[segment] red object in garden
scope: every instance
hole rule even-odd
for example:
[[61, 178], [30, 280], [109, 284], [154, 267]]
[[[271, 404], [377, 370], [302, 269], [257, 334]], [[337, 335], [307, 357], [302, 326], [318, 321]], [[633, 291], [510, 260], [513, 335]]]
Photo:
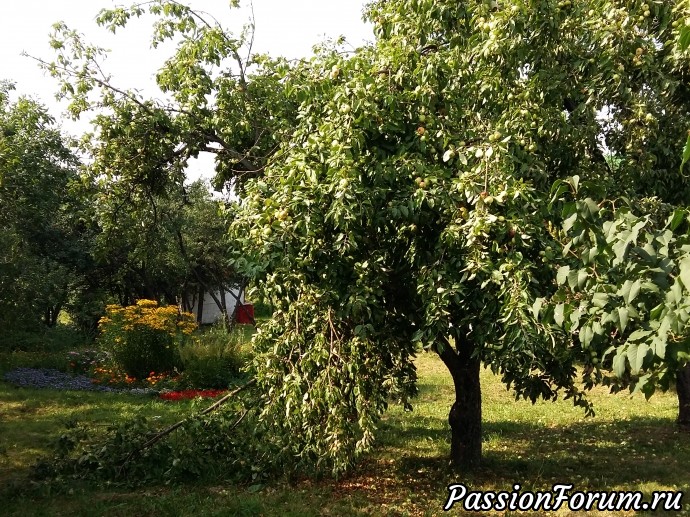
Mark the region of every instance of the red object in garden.
[[237, 307], [236, 316], [236, 322], [240, 324], [254, 324], [254, 309], [253, 304], [242, 304]]
[[175, 400], [192, 399], [197, 397], [208, 398], [215, 398], [225, 393], [225, 390], [196, 390], [192, 389], [189, 390], [166, 392], [160, 394], [159, 397], [164, 400]]

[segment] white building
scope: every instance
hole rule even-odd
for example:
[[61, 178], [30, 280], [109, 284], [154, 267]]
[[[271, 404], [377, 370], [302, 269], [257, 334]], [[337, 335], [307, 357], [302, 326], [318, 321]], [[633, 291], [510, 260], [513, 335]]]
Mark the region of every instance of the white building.
[[[210, 324], [215, 323], [223, 318], [222, 311], [210, 293], [205, 293], [203, 299], [202, 308], [199, 307], [199, 295], [194, 298], [191, 311], [197, 318], [198, 324]], [[235, 306], [239, 297], [240, 303], [245, 304], [244, 290], [240, 293], [239, 289], [234, 289], [230, 292], [224, 292], [225, 304], [229, 319], [235, 314]], [[218, 291], [214, 293], [219, 300], [221, 300], [221, 293]]]

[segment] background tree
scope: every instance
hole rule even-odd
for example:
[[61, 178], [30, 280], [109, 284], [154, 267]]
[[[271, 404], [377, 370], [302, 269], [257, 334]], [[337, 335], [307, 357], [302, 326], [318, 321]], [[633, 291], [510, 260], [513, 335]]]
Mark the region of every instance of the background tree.
[[189, 311], [194, 300], [199, 298], [201, 292], [210, 292], [224, 313], [224, 301], [212, 293], [223, 287], [235, 286], [241, 282], [227, 261], [230, 244], [227, 232], [229, 217], [225, 201], [213, 198], [205, 182], [199, 181], [187, 185], [181, 182], [167, 184], [165, 190], [141, 196], [141, 192], [123, 185], [124, 181], [117, 178], [101, 181], [96, 216], [100, 230], [95, 243], [96, 265], [102, 284], [121, 305], [128, 305], [141, 298], [160, 300], [172, 304], [183, 303]]
[[[687, 5], [677, 4], [655, 11], [666, 26], [674, 29], [662, 46], [648, 33], [640, 32], [644, 42], [661, 51], [666, 66], [662, 73], [652, 77], [638, 73], [636, 117], [629, 108], [611, 107], [607, 124], [616, 149], [610, 157], [616, 172], [626, 172], [633, 185], [633, 199], [618, 196], [631, 195], [630, 187], [602, 189], [591, 183], [580, 184], [579, 177], [554, 186], [553, 208], [562, 212], [564, 222], [560, 236], [567, 254], [558, 275], [559, 291], [541, 313], [545, 321], [554, 321], [575, 335], [582, 347], [587, 382], [606, 382], [615, 391], [628, 387], [632, 391], [642, 391], [648, 398], [657, 389], [666, 390], [675, 385], [679, 401], [678, 424], [690, 428], [690, 351], [687, 344], [687, 290], [690, 261], [688, 257], [688, 198], [683, 167], [690, 156], [690, 136], [681, 155], [669, 136], [687, 126], [687, 49], [690, 42], [690, 28], [680, 20], [669, 22], [672, 6], [677, 16], [687, 14]], [[639, 67], [646, 50], [641, 46], [636, 49], [633, 63]], [[661, 80], [655, 89], [654, 79]], [[647, 128], [641, 120], [651, 123]], [[680, 174], [673, 169], [678, 165]]]
[[5, 82], [0, 88], [0, 202], [2, 206], [0, 213], [0, 255], [1, 317], [2, 323], [10, 328], [30, 327], [40, 322], [48, 326], [55, 326], [60, 310], [66, 307], [89, 266], [89, 222], [83, 218], [85, 185], [77, 170], [78, 160], [69, 148], [54, 120], [40, 104], [21, 96], [15, 103], [10, 100], [11, 85]]
[[[212, 295], [219, 308], [225, 301], [213, 292], [223, 285], [238, 285], [242, 283], [226, 265], [220, 266], [218, 250], [227, 244], [227, 239], [219, 239], [216, 222], [200, 224], [199, 216], [186, 209], [190, 195], [184, 183], [188, 161], [203, 152], [215, 154], [214, 186], [218, 191], [227, 186], [240, 193], [246, 179], [261, 175], [283, 136], [291, 131], [297, 92], [287, 61], [252, 54], [253, 26], [250, 22], [238, 37], [230, 33], [211, 14], [197, 12], [176, 1], [159, 0], [100, 12], [97, 22], [115, 33], [135, 18], [154, 15], [152, 46], [171, 40], [177, 48], [156, 75], [162, 99], [146, 99], [135, 90], [120, 89], [104, 71], [105, 50], [86, 44], [78, 33], [56, 23], [51, 43], [57, 54], [55, 62], [37, 60], [60, 81], [61, 95], [70, 99], [69, 109], [74, 118], [91, 109], [98, 110], [93, 120], [94, 132], [84, 138], [84, 150], [93, 158], [88, 171], [102, 188], [98, 215], [102, 230], [99, 259], [121, 302], [128, 303], [134, 297], [170, 298], [175, 292], [174, 285], [195, 285]], [[194, 244], [198, 236], [187, 236], [179, 232], [184, 216], [199, 232], [208, 232], [204, 251]], [[213, 213], [219, 207], [199, 198]]]
[[104, 71], [103, 61], [107, 53], [102, 49], [85, 43], [81, 35], [62, 24], [55, 24], [51, 44], [58, 54], [54, 62], [37, 59], [45, 69], [60, 80], [61, 95], [70, 99], [70, 112], [76, 118], [86, 111], [97, 108], [99, 113], [93, 120], [94, 132], [86, 141], [94, 158], [93, 172], [106, 178], [118, 177], [129, 187], [141, 187], [156, 193], [170, 181], [174, 182], [182, 176], [190, 158], [205, 152], [215, 154], [216, 172], [214, 186], [219, 190], [229, 182], [239, 189], [246, 179], [261, 174], [279, 143], [291, 131], [296, 101], [290, 66], [286, 60], [252, 54], [253, 21], [238, 35], [233, 35], [210, 14], [195, 11], [174, 0], [157, 0], [103, 11], [97, 17], [97, 23], [113, 32], [121, 30], [134, 18], [154, 16], [152, 47], [171, 41], [176, 50], [155, 75], [162, 99], [146, 99], [136, 91], [119, 88]]

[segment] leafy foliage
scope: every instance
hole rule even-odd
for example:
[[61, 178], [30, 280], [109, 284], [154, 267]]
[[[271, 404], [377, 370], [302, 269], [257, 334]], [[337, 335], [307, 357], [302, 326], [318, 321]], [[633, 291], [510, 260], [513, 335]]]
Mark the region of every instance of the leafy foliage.
[[[669, 204], [686, 203], [690, 192], [677, 135], [688, 126], [688, 61], [682, 55], [687, 5], [664, 0], [651, 3], [614, 1], [466, 2], [419, 0], [373, 1], [365, 13], [375, 26], [377, 42], [349, 53], [333, 43], [318, 48], [312, 60], [290, 63], [261, 56], [239, 57], [251, 44], [251, 30], [234, 38], [218, 22], [174, 1], [160, 1], [103, 11], [98, 22], [115, 31], [147, 13], [155, 15], [153, 44], [174, 40], [178, 50], [156, 76], [170, 102], [148, 100], [110, 84], [97, 63], [101, 50], [85, 45], [77, 34], [58, 25], [52, 42], [59, 56], [45, 67], [61, 79], [75, 116], [95, 105], [106, 107], [89, 147], [95, 158], [92, 170], [113, 186], [107, 214], [117, 214], [124, 201], [141, 208], [157, 230], [159, 200], [178, 200], [182, 172], [190, 158], [204, 151], [216, 154], [216, 187], [227, 181], [243, 198], [231, 215], [232, 259], [223, 265], [256, 282], [274, 306], [273, 318], [255, 337], [256, 356], [248, 370], [257, 383], [254, 426], [267, 462], [275, 467], [342, 473], [372, 444], [376, 423], [390, 400], [408, 401], [415, 392], [414, 356], [418, 343], [438, 353], [453, 378], [457, 398], [450, 412], [452, 460], [473, 467], [481, 457], [481, 362], [498, 372], [518, 397], [554, 399], [561, 394], [590, 409], [576, 378], [576, 362], [584, 358], [590, 367], [612, 354], [615, 378], [624, 379], [626, 366], [668, 386], [664, 360], [684, 361], [683, 350], [663, 345], [683, 343], [684, 300], [683, 212], [674, 211], [666, 229], [660, 226], [662, 207], [641, 218], [614, 201], [626, 197], [634, 207], [652, 195]], [[205, 281], [172, 222], [183, 259], [176, 266], [191, 269], [202, 288]], [[598, 196], [577, 196], [581, 177], [583, 185], [596, 185]], [[600, 380], [600, 370], [587, 368], [585, 388]], [[148, 265], [146, 244], [134, 263]]]
[[575, 178], [568, 183], [555, 184], [555, 194], [566, 194], [561, 209], [565, 222], [563, 230], [564, 254], [570, 258], [569, 263], [560, 267], [557, 279], [560, 287], [551, 304], [543, 311], [542, 318], [551, 320], [577, 336], [588, 368], [586, 375], [589, 383], [604, 380], [616, 389], [629, 386], [650, 396], [658, 386], [667, 391], [675, 379], [676, 373], [690, 358], [690, 350], [687, 345], [688, 290], [690, 258], [688, 211], [651, 200], [644, 206], [646, 215], [636, 215], [640, 207], [634, 207], [624, 201], [598, 204], [586, 195], [586, 185], [576, 188], [579, 181]]
[[89, 225], [82, 216], [84, 205], [84, 194], [88, 189], [77, 172], [78, 163], [52, 118], [45, 109], [34, 101], [21, 97], [12, 103], [10, 96], [13, 87], [3, 82], [0, 86], [0, 203], [3, 207], [0, 216], [0, 323], [7, 329], [35, 329], [41, 322], [48, 326], [55, 326], [59, 311], [68, 305], [71, 296], [82, 282], [89, 263], [88, 251]]

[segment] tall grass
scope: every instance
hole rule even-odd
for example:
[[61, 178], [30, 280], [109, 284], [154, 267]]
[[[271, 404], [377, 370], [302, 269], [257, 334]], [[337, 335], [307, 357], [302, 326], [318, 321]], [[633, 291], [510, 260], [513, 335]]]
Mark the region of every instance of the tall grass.
[[214, 388], [223, 389], [237, 379], [249, 352], [249, 342], [251, 338], [251, 331], [247, 331], [246, 326], [236, 326], [233, 332], [229, 333], [223, 324], [219, 323], [201, 331], [192, 337], [189, 342], [180, 348], [180, 354], [185, 378], [190, 387], [199, 388]]

